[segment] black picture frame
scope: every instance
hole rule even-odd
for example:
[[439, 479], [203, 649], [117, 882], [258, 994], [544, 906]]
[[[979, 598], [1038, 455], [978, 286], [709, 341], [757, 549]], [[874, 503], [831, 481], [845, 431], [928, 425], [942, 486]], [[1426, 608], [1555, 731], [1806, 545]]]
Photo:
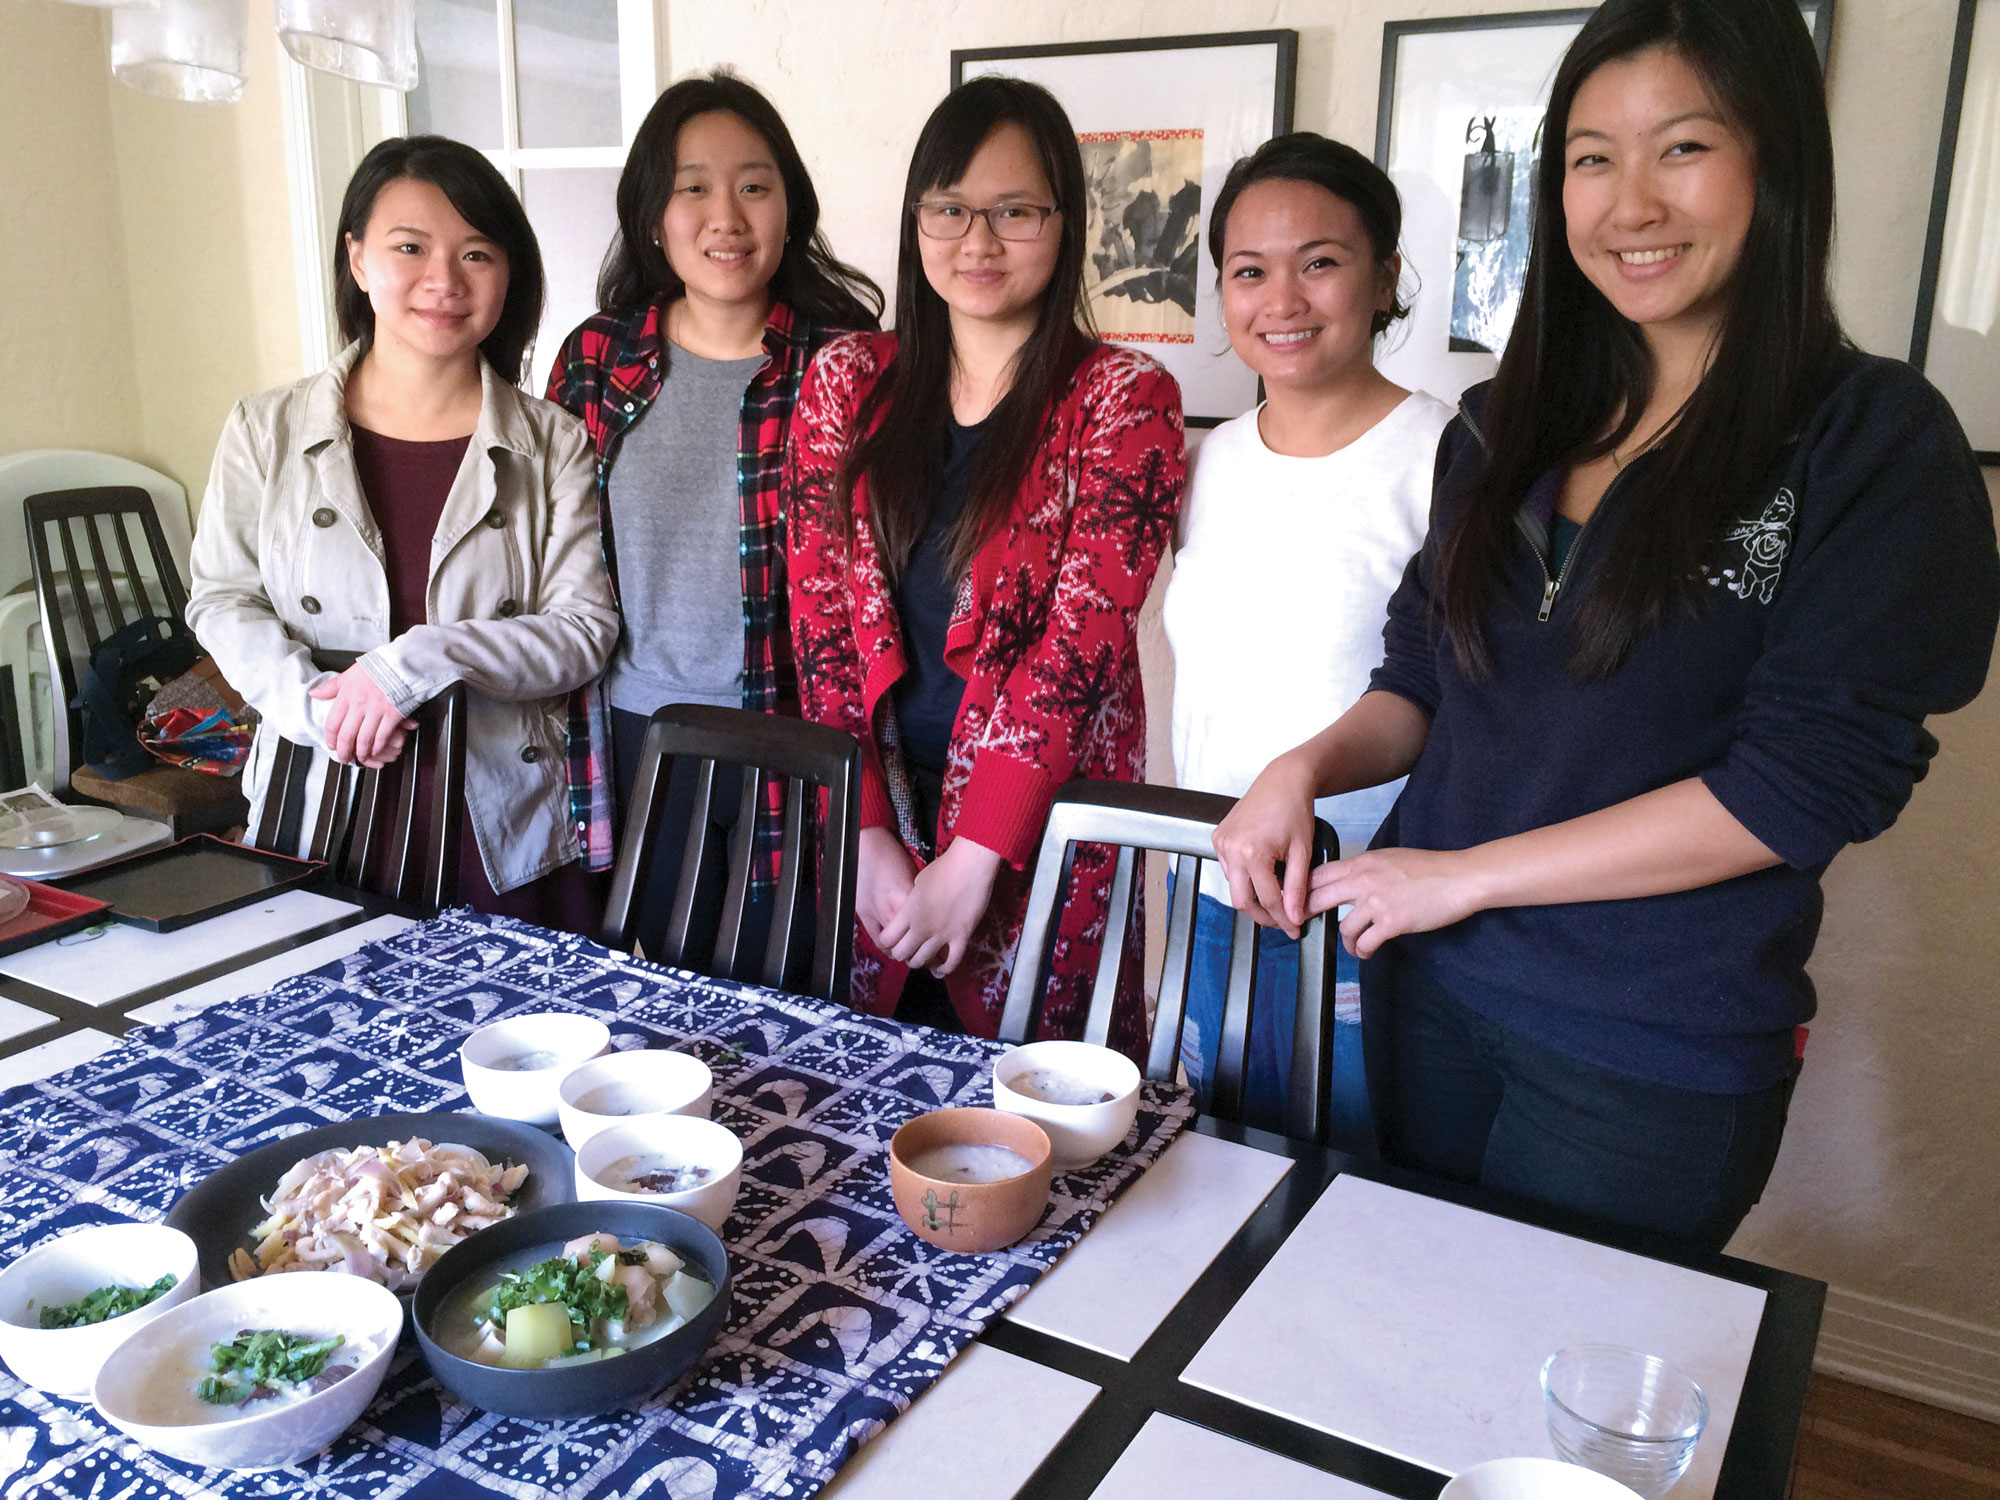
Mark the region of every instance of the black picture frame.
[[[1553, 10], [1392, 21], [1384, 23], [1374, 158], [1377, 164], [1387, 166], [1397, 53], [1402, 37], [1415, 34], [1498, 29], [1566, 22], [1580, 25], [1595, 12], [1595, 5]], [[1813, 42], [1824, 74], [1830, 55], [1831, 37], [1838, 0], [1816, 0], [1812, 24]]]
[[[1911, 338], [1909, 363], [1928, 374], [1946, 235], [1949, 221], [1951, 193], [1980, 0], [1958, 0], [1937, 162]], [[2000, 434], [1976, 431], [1968, 429], [1981, 465], [2000, 466]], [[1991, 376], [2000, 383], [2000, 361]], [[1941, 385], [1940, 389], [1950, 400], [1952, 392]]]
[[[1547, 34], [1545, 43], [1517, 40], [1509, 50], [1496, 36], [1492, 51], [1515, 54], [1494, 71], [1497, 109], [1482, 99], [1474, 119], [1491, 111], [1517, 136], [1496, 143], [1513, 163], [1522, 151], [1538, 150], [1540, 106], [1560, 58], [1595, 6], [1390, 21], [1384, 23], [1373, 159], [1395, 180], [1405, 203], [1405, 267], [1419, 289], [1411, 319], [1383, 345], [1377, 364], [1397, 383], [1453, 401], [1465, 388], [1492, 375], [1511, 324], [1512, 303], [1525, 262], [1528, 167], [1511, 167], [1513, 188], [1495, 196], [1512, 201], [1511, 212], [1496, 212], [1470, 240], [1459, 240], [1460, 183], [1441, 181], [1438, 167], [1421, 148], [1412, 159], [1397, 160], [1399, 93], [1419, 86], [1404, 79], [1405, 44], [1413, 40], [1539, 29]], [[1828, 61], [1838, 0], [1797, 0], [1808, 19], [1822, 72]], [[1449, 76], [1461, 80], [1478, 66], [1468, 61]], [[1497, 149], [1491, 118], [1487, 120], [1486, 148]], [[1465, 116], [1453, 115], [1454, 131]]]
[[[1043, 84], [1063, 103], [1087, 148], [1095, 142], [1112, 151], [1139, 149], [1160, 153], [1167, 138], [1200, 138], [1172, 146], [1179, 159], [1160, 169], [1167, 180], [1199, 183], [1201, 198], [1192, 247], [1182, 246], [1170, 272], [1160, 264], [1165, 292], [1138, 296], [1127, 289], [1098, 296], [1093, 288], [1116, 277], [1099, 266], [1085, 288], [1104, 339], [1129, 344], [1159, 359], [1181, 384], [1186, 425], [1211, 428], [1254, 406], [1260, 394], [1256, 377], [1232, 354], [1215, 305], [1215, 272], [1207, 257], [1205, 209], [1232, 162], [1269, 138], [1293, 129], [1298, 46], [1296, 30], [1267, 29], [1084, 42], [1045, 43], [952, 49], [951, 87], [984, 73], [1005, 72]], [[1262, 111], [1262, 92], [1247, 96], [1235, 85], [1206, 98], [1185, 82], [1208, 77], [1197, 54], [1208, 54], [1242, 84], [1254, 69], [1258, 88], [1270, 90], [1268, 120]], [[1164, 108], [1187, 129], [1162, 129]], [[1150, 142], [1136, 149], [1122, 144], [1127, 140]]]

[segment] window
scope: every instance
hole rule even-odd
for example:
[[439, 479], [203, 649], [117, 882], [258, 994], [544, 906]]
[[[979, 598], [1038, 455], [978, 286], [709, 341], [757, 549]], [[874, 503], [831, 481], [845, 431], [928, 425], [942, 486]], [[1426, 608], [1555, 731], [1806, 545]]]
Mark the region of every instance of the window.
[[327, 362], [337, 337], [331, 329], [331, 239], [345, 182], [368, 147], [394, 134], [432, 132], [463, 140], [485, 152], [520, 195], [540, 243], [548, 279], [547, 307], [530, 359], [527, 386], [539, 394], [561, 338], [595, 308], [595, 277], [615, 227], [615, 188], [628, 143], [657, 95], [657, 44], [652, 0], [418, 0], [419, 86], [408, 95], [356, 85], [287, 62], [286, 112], [291, 134], [294, 221], [306, 361], [313, 369]]

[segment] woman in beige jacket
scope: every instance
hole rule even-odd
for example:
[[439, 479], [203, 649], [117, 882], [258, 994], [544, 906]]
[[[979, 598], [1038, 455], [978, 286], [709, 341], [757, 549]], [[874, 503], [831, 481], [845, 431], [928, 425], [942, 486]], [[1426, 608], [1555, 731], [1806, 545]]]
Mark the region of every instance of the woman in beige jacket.
[[[253, 807], [268, 787], [274, 736], [318, 745], [339, 760], [381, 766], [398, 756], [415, 707], [459, 681], [469, 688], [466, 823], [459, 891], [475, 907], [583, 929], [596, 921], [566, 800], [565, 695], [599, 674], [619, 632], [594, 517], [592, 446], [580, 421], [514, 387], [541, 309], [544, 279], [534, 237], [516, 197], [477, 151], [435, 136], [386, 141], [367, 156], [346, 191], [336, 255], [337, 308], [348, 347], [322, 374], [239, 402], [222, 435], [196, 532], [188, 623], [264, 721], [245, 775]], [[313, 651], [362, 652], [357, 664], [337, 674], [314, 668]]]

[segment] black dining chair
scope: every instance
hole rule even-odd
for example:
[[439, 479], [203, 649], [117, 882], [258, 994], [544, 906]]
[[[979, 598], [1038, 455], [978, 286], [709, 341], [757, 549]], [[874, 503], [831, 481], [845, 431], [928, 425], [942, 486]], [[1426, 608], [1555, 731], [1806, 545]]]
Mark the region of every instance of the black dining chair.
[[11, 664], [0, 664], [0, 790], [16, 790], [25, 786], [27, 777], [19, 708]]
[[[1175, 857], [1173, 888], [1167, 915], [1165, 958], [1144, 1073], [1148, 1078], [1169, 1082], [1176, 1076], [1193, 955], [1193, 938], [1202, 864], [1214, 860], [1213, 833], [1236, 800], [1215, 794], [1136, 783], [1076, 781], [1063, 786], [1053, 803], [1035, 866], [1029, 902], [999, 1032], [1001, 1040], [1020, 1044], [1038, 1035], [1050, 961], [1077, 843], [1118, 846], [1106, 924], [1083, 1040], [1108, 1045], [1125, 944], [1109, 936], [1124, 933], [1131, 919], [1142, 851], [1155, 850]], [[1325, 915], [1308, 920], [1302, 932], [1291, 1074], [1286, 1092], [1285, 1119], [1288, 1136], [1325, 1143], [1329, 1133], [1333, 1031], [1334, 952]], [[1241, 1118], [1257, 963], [1256, 925], [1247, 912], [1235, 913], [1226, 999], [1210, 1098], [1202, 1101], [1204, 1111], [1224, 1120]], [[1338, 857], [1338, 837], [1324, 821], [1315, 819], [1314, 865]]]
[[82, 763], [83, 723], [77, 697], [85, 670], [102, 642], [128, 625], [153, 617], [184, 621], [187, 595], [148, 491], [133, 485], [48, 492], [28, 497], [23, 505], [42, 626], [58, 701], [52, 707], [55, 791], [67, 791], [139, 815], [167, 822], [176, 835], [241, 827], [248, 811], [237, 780], [163, 764], [114, 782]]
[[[639, 946], [654, 961], [846, 1003], [849, 987], [858, 839], [859, 745], [849, 734], [787, 717], [719, 707], [675, 703], [652, 715], [627, 809], [602, 931], [603, 943], [618, 950]], [[769, 932], [761, 955], [751, 952], [746, 925], [756, 821], [773, 779], [785, 781], [782, 847]], [[678, 873], [661, 931], [641, 931], [671, 776], [693, 776], [693, 800]], [[726, 834], [713, 815], [718, 797], [736, 796], [737, 817]], [[741, 767], [737, 787], [718, 786], [717, 763]], [[816, 856], [811, 830], [820, 790], [826, 801]], [[712, 946], [701, 913], [712, 910], [720, 896]]]
[[[381, 770], [341, 764], [312, 746], [280, 739], [275, 747], [270, 779], [252, 842], [256, 847], [327, 862], [335, 881], [393, 899], [437, 910], [456, 903], [465, 796], [467, 720], [466, 689], [456, 683], [414, 713], [416, 725], [397, 760]], [[426, 760], [432, 765], [429, 816], [420, 851], [417, 846], [416, 790]], [[313, 660], [323, 670], [344, 670], [356, 654], [321, 652]], [[309, 836], [303, 827], [308, 807], [316, 808]]]

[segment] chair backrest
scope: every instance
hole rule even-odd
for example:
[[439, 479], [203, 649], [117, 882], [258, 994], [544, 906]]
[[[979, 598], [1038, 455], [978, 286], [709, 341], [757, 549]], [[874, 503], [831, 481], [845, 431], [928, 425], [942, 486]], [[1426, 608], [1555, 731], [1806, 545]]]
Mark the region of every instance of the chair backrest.
[[180, 483], [152, 468], [115, 455], [78, 450], [38, 449], [0, 455], [0, 593], [10, 592], [34, 575], [24, 525], [17, 519], [27, 497], [47, 493], [112, 486], [137, 486], [151, 494], [170, 552], [183, 576], [188, 574], [192, 529], [187, 493]]
[[[675, 704], [652, 715], [631, 792], [605, 916], [603, 942], [618, 949], [642, 942], [649, 958], [682, 967], [690, 957], [698, 899], [721, 880], [721, 917], [707, 969], [717, 976], [803, 991], [845, 1004], [849, 986], [858, 840], [859, 745], [849, 734], [787, 717], [728, 708]], [[696, 779], [687, 837], [664, 933], [635, 932], [665, 809], [668, 780], [676, 770]], [[769, 934], [760, 960], [745, 940], [755, 828], [772, 780], [786, 782], [782, 846]], [[814, 852], [809, 830], [816, 788], [827, 793], [818, 852], [819, 875], [809, 971], [802, 932], [806, 894], [812, 890]], [[711, 815], [717, 795], [736, 795], [738, 812], [726, 844]], [[742, 766], [739, 786], [717, 788], [717, 762]]]
[[[1202, 863], [1214, 860], [1214, 829], [1235, 805], [1234, 798], [1138, 783], [1076, 781], [1063, 786], [1052, 806], [1039, 853], [1000, 1032], [1000, 1039], [1018, 1044], [1038, 1035], [1051, 955], [1077, 843], [1118, 846], [1100, 954], [1083, 1039], [1108, 1045], [1127, 929], [1141, 872], [1139, 852], [1152, 849], [1175, 857], [1173, 889], [1167, 916], [1165, 958], [1144, 1074], [1153, 1080], [1172, 1081], [1177, 1067], [1192, 965]], [[1325, 1142], [1331, 1096], [1333, 955], [1325, 916], [1312, 918], [1302, 930], [1292, 1061], [1284, 1108], [1288, 1135]], [[1246, 912], [1235, 913], [1228, 982], [1211, 1092], [1203, 1107], [1218, 1118], [1240, 1118], [1257, 966], [1256, 924]], [[1328, 824], [1316, 819], [1314, 865], [1338, 856], [1338, 839]]]
[[25, 786], [27, 779], [20, 720], [12, 665], [0, 661], [0, 790], [15, 790]]
[[43, 493], [26, 498], [24, 507], [33, 572], [54, 687], [61, 697], [52, 716], [55, 735], [54, 775], [59, 789], [68, 785], [82, 738], [81, 712], [72, 705], [84, 670], [101, 641], [133, 621], [155, 615], [184, 621], [187, 594], [148, 491], [133, 485]]
[[[340, 764], [311, 746], [280, 739], [277, 744], [268, 785], [252, 843], [258, 847], [327, 861], [335, 881], [430, 909], [456, 903], [464, 802], [467, 720], [465, 687], [456, 683], [413, 714], [416, 724], [396, 762], [380, 770]], [[429, 815], [421, 857], [416, 857], [416, 794], [424, 759], [431, 760]], [[318, 653], [314, 659], [324, 670], [341, 670], [353, 660], [352, 653]], [[394, 785], [393, 809], [384, 793], [385, 779]], [[310, 837], [303, 836], [307, 813], [314, 819]], [[318, 795], [312, 795], [316, 760], [318, 765]]]

